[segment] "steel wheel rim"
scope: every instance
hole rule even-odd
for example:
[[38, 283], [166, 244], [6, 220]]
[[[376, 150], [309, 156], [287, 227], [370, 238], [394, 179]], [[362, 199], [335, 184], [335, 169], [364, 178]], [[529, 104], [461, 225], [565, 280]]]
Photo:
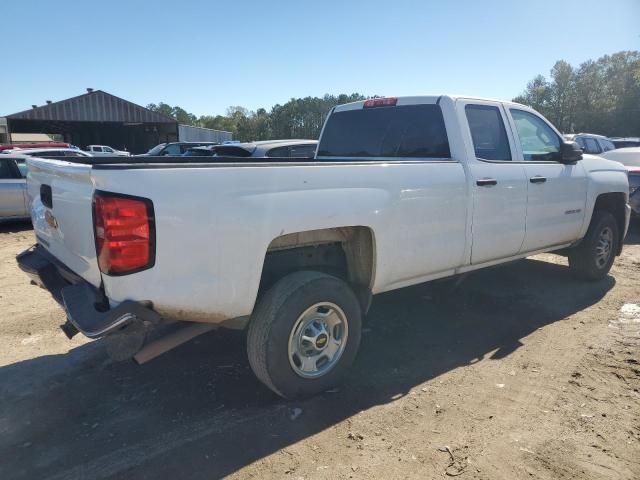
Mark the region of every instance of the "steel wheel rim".
[[288, 348], [288, 356], [291, 367], [298, 376], [305, 378], [313, 378], [325, 375], [335, 367], [345, 350], [348, 337], [348, 325], [347, 318], [342, 309], [332, 302], [321, 302], [311, 306], [300, 315], [294, 324], [289, 337]]
[[605, 227], [600, 233], [596, 244], [595, 253], [595, 260], [597, 267], [601, 269], [605, 267], [608, 262], [612, 252], [613, 236], [613, 230], [609, 227]]

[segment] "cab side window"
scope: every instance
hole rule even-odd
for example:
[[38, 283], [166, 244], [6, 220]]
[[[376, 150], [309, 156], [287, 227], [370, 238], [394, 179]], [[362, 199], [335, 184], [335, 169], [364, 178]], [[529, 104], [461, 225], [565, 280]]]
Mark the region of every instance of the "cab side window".
[[26, 179], [27, 172], [27, 168], [26, 161], [23, 159], [17, 159], [15, 162], [18, 169], [21, 177]]
[[16, 178], [13, 170], [10, 165], [9, 160], [5, 159], [0, 159], [0, 179], [14, 179]]
[[510, 109], [511, 114], [515, 124], [523, 154], [524, 160], [531, 161], [560, 161], [561, 157], [560, 149], [561, 139], [549, 125], [538, 116], [526, 111], [517, 109]]
[[509, 144], [502, 116], [498, 107], [486, 105], [467, 105], [465, 108], [466, 115], [470, 129], [476, 157], [482, 160], [509, 161], [512, 160]]

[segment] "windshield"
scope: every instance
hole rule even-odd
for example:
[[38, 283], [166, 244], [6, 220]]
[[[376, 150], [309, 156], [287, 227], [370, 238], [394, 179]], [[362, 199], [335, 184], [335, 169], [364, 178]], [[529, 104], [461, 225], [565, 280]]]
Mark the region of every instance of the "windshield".
[[166, 144], [164, 143], [160, 143], [162, 144], [159, 144], [154, 147], [147, 152], [148, 155], [153, 156], [158, 155], [163, 148], [164, 148]]

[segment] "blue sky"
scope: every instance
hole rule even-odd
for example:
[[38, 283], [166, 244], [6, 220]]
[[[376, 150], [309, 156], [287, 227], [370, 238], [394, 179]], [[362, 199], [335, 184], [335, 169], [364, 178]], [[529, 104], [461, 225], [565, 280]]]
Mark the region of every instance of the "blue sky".
[[3, 71], [0, 75], [0, 114], [7, 114], [83, 93], [86, 87], [101, 89], [139, 104], [163, 101], [198, 114], [222, 114], [230, 104], [253, 109], [286, 102], [290, 97], [359, 92], [364, 94], [401, 95], [440, 93], [460, 93], [511, 99], [538, 73], [547, 74], [556, 59], [564, 59], [575, 65], [585, 60], [621, 50], [640, 49], [640, 0], [541, 0], [367, 1], [237, 1], [174, 0], [170, 1], [4, 0], [0, 9]]

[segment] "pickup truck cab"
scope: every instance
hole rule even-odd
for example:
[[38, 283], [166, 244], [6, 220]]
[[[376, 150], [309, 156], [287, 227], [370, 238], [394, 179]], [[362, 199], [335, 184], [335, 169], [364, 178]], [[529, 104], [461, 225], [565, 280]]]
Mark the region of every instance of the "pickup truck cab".
[[126, 336], [135, 358], [142, 362], [181, 340], [145, 343], [146, 334], [167, 322], [184, 321], [199, 331], [216, 326], [247, 329], [247, 351], [253, 371], [265, 385], [288, 399], [324, 391], [336, 383], [354, 360], [360, 341], [362, 316], [368, 311], [372, 295], [428, 281], [450, 277], [543, 252], [557, 251], [568, 254], [570, 267], [578, 277], [595, 281], [607, 275], [616, 255], [620, 254], [629, 221], [627, 174], [622, 164], [583, 154], [576, 144], [565, 142], [557, 129], [533, 109], [515, 103], [459, 96], [381, 97], [334, 107], [324, 124], [315, 159], [225, 158], [183, 157], [104, 158], [90, 165], [79, 159], [71, 161], [29, 159], [28, 189], [37, 244], [17, 257], [19, 265], [36, 283], [50, 290], [65, 308], [69, 319], [63, 329], [70, 336], [79, 331], [92, 338]]

